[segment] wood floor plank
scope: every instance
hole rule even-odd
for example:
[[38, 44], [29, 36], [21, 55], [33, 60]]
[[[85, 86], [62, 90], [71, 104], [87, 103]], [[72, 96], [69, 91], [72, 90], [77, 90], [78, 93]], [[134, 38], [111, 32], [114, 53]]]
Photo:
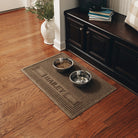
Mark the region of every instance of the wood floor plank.
[[15, 11], [6, 13], [0, 15], [0, 137], [5, 138], [74, 138], [79, 138], [96, 137], [101, 138], [111, 137], [116, 137], [120, 138], [123, 137], [138, 138], [138, 123], [137, 119], [138, 115], [138, 97], [133, 93], [119, 84], [114, 80], [110, 78], [104, 74], [75, 55], [68, 51], [62, 51], [81, 64], [98, 75], [109, 83], [115, 86], [118, 89], [93, 106], [76, 118], [71, 120], [34, 84], [22, 73], [21, 69], [29, 65], [39, 62], [39, 61], [57, 54], [61, 52], [57, 50], [51, 45], [47, 45], [43, 43], [43, 39], [40, 33], [40, 27], [42, 22], [37, 19], [35, 15], [27, 12], [23, 9]]
[[117, 137], [121, 136], [119, 137], [124, 137], [129, 133], [134, 131], [137, 126], [138, 128], [137, 120], [138, 119], [136, 119], [138, 115], [137, 113], [137, 109], [135, 108], [138, 104], [138, 99], [136, 98], [135, 98], [126, 105], [112, 116], [111, 116], [106, 120], [104, 121], [107, 126], [108, 124], [108, 127], [103, 131], [98, 134], [97, 137]]

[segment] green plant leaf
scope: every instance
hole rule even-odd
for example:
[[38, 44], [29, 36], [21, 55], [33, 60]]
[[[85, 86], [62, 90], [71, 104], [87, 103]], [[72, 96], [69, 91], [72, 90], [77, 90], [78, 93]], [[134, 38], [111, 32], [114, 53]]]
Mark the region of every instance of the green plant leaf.
[[34, 5], [33, 7], [28, 7], [27, 10], [28, 11], [34, 14], [37, 14], [37, 18], [41, 20], [45, 19], [49, 20], [53, 18], [54, 14], [54, 9], [53, 0], [37, 0]]

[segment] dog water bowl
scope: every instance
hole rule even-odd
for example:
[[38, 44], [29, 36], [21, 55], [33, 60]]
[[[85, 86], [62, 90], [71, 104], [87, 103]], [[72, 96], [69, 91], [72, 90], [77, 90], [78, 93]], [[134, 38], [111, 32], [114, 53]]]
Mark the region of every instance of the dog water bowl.
[[87, 84], [91, 81], [92, 77], [90, 73], [87, 71], [82, 70], [79, 70], [72, 72], [69, 77], [70, 81], [77, 86], [83, 86]]

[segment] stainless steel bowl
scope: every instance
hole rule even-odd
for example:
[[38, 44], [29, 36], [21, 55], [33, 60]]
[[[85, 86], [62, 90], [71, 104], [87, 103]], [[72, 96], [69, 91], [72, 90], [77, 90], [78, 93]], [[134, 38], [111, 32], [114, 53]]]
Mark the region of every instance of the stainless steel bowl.
[[69, 58], [58, 58], [53, 62], [53, 66], [57, 71], [62, 72], [63, 72], [71, 68], [74, 64], [73, 60]]
[[92, 77], [90, 73], [87, 71], [82, 70], [79, 70], [72, 72], [69, 77], [70, 81], [77, 86], [83, 86], [87, 84], [91, 81]]

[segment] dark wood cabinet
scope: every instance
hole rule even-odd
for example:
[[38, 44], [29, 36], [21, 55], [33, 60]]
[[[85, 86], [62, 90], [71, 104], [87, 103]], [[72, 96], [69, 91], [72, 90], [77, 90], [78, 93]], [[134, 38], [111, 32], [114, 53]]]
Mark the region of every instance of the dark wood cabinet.
[[130, 48], [124, 44], [117, 41], [115, 41], [113, 47], [112, 63], [114, 69], [119, 73], [123, 75], [129, 79], [136, 82], [138, 78], [138, 53]]
[[124, 23], [125, 16], [116, 13], [113, 17], [112, 22], [103, 22], [89, 21], [87, 13], [81, 13], [77, 7], [76, 9], [72, 9], [65, 12], [66, 37], [66, 42], [67, 50], [69, 50], [74, 53], [78, 55], [82, 58], [98, 68], [128, 87], [129, 88], [136, 92], [138, 92], [138, 40], [138, 32], [133, 29], [129, 26]]
[[108, 64], [109, 62], [108, 58], [110, 53], [109, 53], [110, 51], [111, 39], [107, 36], [89, 27], [88, 28], [86, 32], [86, 42], [87, 40], [86, 49], [87, 53], [103, 63]]
[[66, 25], [67, 31], [69, 33], [66, 34], [68, 39], [66, 40], [70, 43], [71, 43], [77, 47], [81, 49], [83, 49], [84, 45], [84, 24], [81, 23], [77, 21], [72, 19], [69, 17], [66, 19], [68, 20]]

